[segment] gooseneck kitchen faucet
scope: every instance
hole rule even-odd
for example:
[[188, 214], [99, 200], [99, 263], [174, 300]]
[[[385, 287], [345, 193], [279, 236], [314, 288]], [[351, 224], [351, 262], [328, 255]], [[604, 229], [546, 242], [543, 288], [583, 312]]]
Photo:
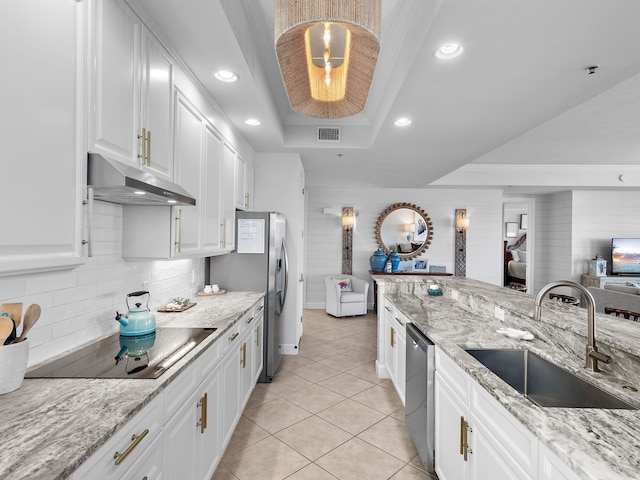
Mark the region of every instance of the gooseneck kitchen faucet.
[[574, 288], [580, 291], [587, 303], [587, 315], [588, 313], [586, 356], [585, 368], [591, 371], [596, 372], [600, 371], [598, 367], [598, 360], [609, 364], [612, 358], [608, 355], [598, 352], [596, 344], [595, 334], [596, 330], [595, 309], [595, 301], [592, 295], [584, 286], [574, 282], [565, 280], [561, 281], [552, 282], [542, 287], [536, 296], [534, 303], [535, 307], [534, 314], [534, 320], [539, 321], [541, 317], [541, 305], [542, 301], [548, 292], [558, 287], [569, 287]]

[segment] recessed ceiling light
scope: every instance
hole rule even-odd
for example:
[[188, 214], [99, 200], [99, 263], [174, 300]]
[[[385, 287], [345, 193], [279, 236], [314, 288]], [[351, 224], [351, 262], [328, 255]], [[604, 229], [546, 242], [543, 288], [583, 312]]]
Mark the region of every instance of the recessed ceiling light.
[[250, 119], [245, 120], [245, 124], [249, 125], [250, 126], [257, 126], [261, 125], [261, 121], [257, 120], [259, 119], [252, 118], [248, 118]]
[[408, 118], [403, 118], [405, 117], [397, 119], [394, 123], [397, 127], [398, 126], [402, 127], [410, 125], [413, 122]]
[[236, 73], [230, 71], [224, 70], [220, 70], [214, 73], [214, 77], [219, 80], [227, 83], [231, 83], [236, 81], [240, 78], [239, 77]]
[[454, 58], [458, 56], [463, 52], [463, 48], [461, 45], [453, 43], [449, 43], [443, 45], [437, 50], [435, 54], [437, 58], [444, 59], [449, 59]]

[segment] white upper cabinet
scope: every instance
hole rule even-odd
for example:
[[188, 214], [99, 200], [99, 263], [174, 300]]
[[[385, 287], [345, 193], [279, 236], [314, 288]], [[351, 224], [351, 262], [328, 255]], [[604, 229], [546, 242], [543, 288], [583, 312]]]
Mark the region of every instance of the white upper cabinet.
[[3, 196], [3, 226], [0, 238], [0, 275], [74, 267], [82, 262], [81, 234], [82, 230], [83, 130], [83, 18], [84, 4], [62, 0], [22, 0], [0, 2], [0, 43], [3, 47], [3, 72], [0, 76], [0, 88], [4, 94], [0, 114], [2, 158], [0, 165], [0, 184]]
[[142, 169], [146, 169], [159, 176], [172, 180], [174, 171], [172, 110], [173, 82], [173, 64], [167, 53], [157, 42], [148, 30], [144, 30], [143, 39], [143, 60], [141, 98], [141, 121], [138, 134], [144, 143], [140, 145]]
[[[226, 165], [229, 159], [225, 156], [229, 150], [225, 147], [221, 136], [181, 91], [175, 90], [175, 180], [196, 198], [196, 205], [167, 207], [149, 206], [126, 206], [123, 210], [123, 256], [132, 259], [142, 259], [146, 258], [161, 259], [199, 257], [231, 252], [233, 243], [235, 211], [232, 198], [223, 203], [225, 196], [222, 191], [234, 195], [233, 182], [225, 184], [229, 169]], [[233, 179], [233, 162], [230, 171]]]
[[203, 168], [203, 145], [204, 123], [202, 116], [181, 93], [177, 91], [176, 98], [175, 156], [176, 162], [176, 176], [175, 180], [196, 198], [196, 206], [189, 206], [173, 207], [176, 217], [176, 225], [175, 256], [183, 256], [193, 254], [201, 250], [201, 232], [202, 192], [204, 188], [202, 172]]
[[173, 179], [172, 116], [173, 64], [168, 54], [122, 0], [96, 0], [91, 22], [91, 96], [89, 150], [115, 159], [139, 169], [147, 170], [166, 179]]
[[235, 207], [242, 210], [251, 210], [253, 203], [253, 189], [254, 171], [253, 166], [240, 156], [236, 154], [235, 159], [235, 196]]
[[236, 153], [230, 146], [225, 143], [223, 147], [222, 174], [220, 209], [221, 213], [221, 225], [222, 232], [223, 248], [228, 249], [233, 249], [235, 241], [235, 189]]
[[202, 202], [204, 210], [204, 215], [202, 228], [203, 234], [203, 248], [206, 250], [213, 250], [222, 249], [224, 246], [222, 235], [223, 230], [220, 225], [221, 213], [220, 202], [221, 194], [223, 142], [217, 133], [208, 123], [205, 127], [204, 137], [204, 176], [205, 181]]
[[105, 155], [138, 168], [140, 164], [138, 157], [140, 143], [135, 132], [140, 121], [139, 114], [140, 77], [139, 72], [141, 34], [143, 26], [139, 20], [121, 0], [97, 0], [92, 3], [94, 9], [91, 19], [90, 101], [91, 105], [89, 150]]

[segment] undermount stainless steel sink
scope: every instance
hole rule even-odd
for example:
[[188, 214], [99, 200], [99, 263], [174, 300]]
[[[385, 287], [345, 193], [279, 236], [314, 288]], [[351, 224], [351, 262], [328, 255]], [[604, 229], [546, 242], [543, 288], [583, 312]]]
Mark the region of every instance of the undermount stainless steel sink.
[[548, 361], [536, 354], [525, 349], [465, 349], [465, 351], [475, 358], [508, 384], [536, 404], [543, 407], [584, 408], [617, 409], [635, 409], [637, 408], [625, 402]]

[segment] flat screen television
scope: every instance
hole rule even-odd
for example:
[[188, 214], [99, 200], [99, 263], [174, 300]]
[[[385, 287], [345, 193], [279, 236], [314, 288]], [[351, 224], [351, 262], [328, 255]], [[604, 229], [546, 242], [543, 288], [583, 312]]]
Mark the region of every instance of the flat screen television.
[[612, 238], [612, 274], [625, 275], [640, 275], [640, 238]]

